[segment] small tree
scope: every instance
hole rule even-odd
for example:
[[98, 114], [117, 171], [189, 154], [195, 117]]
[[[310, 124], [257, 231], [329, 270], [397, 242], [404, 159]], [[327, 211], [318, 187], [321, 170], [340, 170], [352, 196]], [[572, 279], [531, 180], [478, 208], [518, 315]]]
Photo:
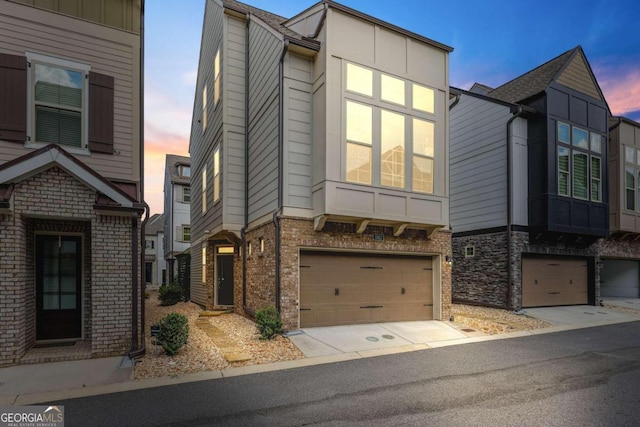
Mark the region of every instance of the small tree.
[[170, 313], [159, 321], [159, 332], [157, 338], [158, 343], [161, 345], [167, 355], [172, 356], [176, 354], [180, 348], [187, 343], [189, 334], [189, 327], [187, 317], [178, 313]]
[[162, 306], [167, 306], [174, 305], [179, 302], [183, 300], [183, 290], [176, 282], [170, 282], [172, 283], [160, 285], [158, 297], [160, 301]]
[[257, 311], [256, 316], [256, 321], [257, 327], [261, 335], [262, 339], [272, 339], [278, 334], [282, 332], [282, 321], [278, 312], [274, 306], [267, 306]]

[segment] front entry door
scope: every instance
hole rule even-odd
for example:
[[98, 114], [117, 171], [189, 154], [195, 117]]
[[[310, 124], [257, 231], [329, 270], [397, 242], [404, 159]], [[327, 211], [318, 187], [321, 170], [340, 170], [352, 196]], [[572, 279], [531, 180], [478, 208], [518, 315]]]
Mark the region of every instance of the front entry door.
[[216, 255], [217, 263], [216, 267], [217, 273], [217, 305], [234, 305], [233, 286], [234, 281], [233, 276], [233, 255]]
[[36, 340], [42, 340], [76, 338], [81, 338], [81, 238], [77, 236], [66, 236], [36, 235]]

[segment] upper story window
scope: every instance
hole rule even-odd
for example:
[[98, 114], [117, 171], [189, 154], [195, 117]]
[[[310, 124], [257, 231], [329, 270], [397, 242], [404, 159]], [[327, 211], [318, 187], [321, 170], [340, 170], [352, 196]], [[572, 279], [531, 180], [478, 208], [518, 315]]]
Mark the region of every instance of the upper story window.
[[625, 209], [635, 211], [640, 211], [640, 150], [638, 150], [634, 147], [625, 145], [624, 148], [625, 170]]
[[435, 93], [433, 89], [396, 77], [350, 63], [346, 63], [345, 82], [345, 149], [346, 153], [345, 176], [347, 181], [369, 185], [376, 185], [427, 193], [434, 193], [435, 132]]
[[29, 75], [29, 90], [30, 144], [55, 144], [70, 147], [84, 151], [88, 150], [88, 75], [91, 68], [87, 65], [36, 54], [28, 54], [28, 59], [31, 64]]
[[207, 86], [205, 83], [205, 85], [202, 92], [202, 129], [203, 133], [205, 132], [207, 125]]
[[202, 198], [201, 196], [202, 204], [202, 213], [205, 214], [207, 210], [207, 172], [206, 163], [203, 168], [202, 175]]
[[183, 225], [182, 228], [182, 241], [185, 242], [189, 242], [190, 240], [190, 226], [187, 225]]
[[216, 52], [214, 59], [214, 108], [218, 103], [220, 96], [220, 48]]
[[602, 164], [601, 155], [603, 143], [603, 136], [585, 129], [562, 122], [557, 122], [557, 190], [559, 195], [597, 202], [602, 202]]
[[214, 186], [213, 190], [214, 194], [214, 204], [220, 199], [220, 153], [219, 146], [215, 148], [214, 153], [213, 159], [214, 165]]
[[178, 168], [178, 172], [181, 177], [190, 177], [190, 166], [186, 165], [179, 165]]
[[185, 203], [190, 203], [190, 187], [185, 186], [183, 187], [182, 188], [182, 202]]
[[145, 240], [145, 248], [148, 249], [154, 249], [154, 243], [156, 243], [152, 240]]

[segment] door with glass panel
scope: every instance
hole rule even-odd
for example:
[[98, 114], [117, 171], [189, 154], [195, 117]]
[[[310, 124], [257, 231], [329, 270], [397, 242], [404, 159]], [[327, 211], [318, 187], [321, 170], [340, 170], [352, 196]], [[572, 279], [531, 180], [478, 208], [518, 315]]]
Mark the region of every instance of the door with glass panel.
[[36, 235], [36, 339], [41, 340], [81, 338], [81, 236]]

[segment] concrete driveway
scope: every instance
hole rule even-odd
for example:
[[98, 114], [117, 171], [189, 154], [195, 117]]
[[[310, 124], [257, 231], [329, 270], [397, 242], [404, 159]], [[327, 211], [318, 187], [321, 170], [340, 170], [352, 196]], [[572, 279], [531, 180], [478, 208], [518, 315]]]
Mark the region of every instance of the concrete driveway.
[[428, 348], [431, 343], [438, 342], [463, 339], [469, 337], [446, 322], [436, 321], [411, 321], [409, 322], [400, 322], [339, 326], [305, 328], [288, 334], [288, 338], [308, 357], [324, 356], [344, 353], [385, 351], [385, 349], [396, 348], [407, 350], [409, 347]]
[[[562, 327], [589, 327], [620, 323], [640, 320], [640, 314], [635, 314], [627, 313], [599, 306], [582, 306], [563, 306], [532, 308], [527, 308], [523, 310], [526, 315], [552, 323], [557, 326]], [[640, 309], [640, 299], [637, 299], [634, 307], [633, 303], [629, 308]]]

